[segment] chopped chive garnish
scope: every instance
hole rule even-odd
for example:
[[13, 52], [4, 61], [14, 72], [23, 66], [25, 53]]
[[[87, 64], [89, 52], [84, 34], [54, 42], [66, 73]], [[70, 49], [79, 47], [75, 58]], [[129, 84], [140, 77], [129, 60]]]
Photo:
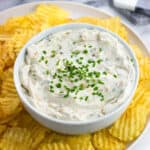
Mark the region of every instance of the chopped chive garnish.
[[44, 49], [43, 52], [43, 54], [46, 54], [47, 53]]
[[97, 86], [93, 88], [94, 91], [98, 90], [98, 87]]
[[45, 64], [49, 63], [48, 62], [48, 60], [45, 60]]
[[46, 74], [49, 75], [50, 74], [49, 70], [46, 70]]
[[95, 72], [95, 75], [97, 78], [100, 77], [100, 72]]
[[104, 84], [104, 82], [100, 80], [98, 80], [99, 85], [100, 84]]
[[93, 46], [91, 45], [87, 46], [90, 48]]
[[117, 75], [115, 74], [112, 75], [114, 76], [112, 77], [117, 78]]
[[93, 61], [94, 60], [90, 59], [89, 58], [88, 63], [93, 63]]
[[59, 59], [56, 63], [56, 66], [58, 66], [60, 62], [60, 61]]
[[102, 48], [99, 48], [99, 52], [103, 51], [102, 50]]
[[83, 57], [80, 57], [80, 60], [83, 60]]
[[99, 65], [103, 60], [102, 59], [98, 59], [97, 62]]
[[43, 61], [44, 60], [44, 56], [41, 56], [39, 60], [39, 62]]
[[84, 49], [86, 50], [83, 50], [83, 53], [86, 54], [88, 53], [88, 50]]
[[80, 97], [80, 100], [84, 99], [82, 98], [84, 97]]
[[54, 93], [54, 90], [52, 89], [50, 89], [50, 92]]
[[77, 55], [81, 52], [78, 50], [74, 50], [76, 51], [72, 51], [73, 56], [74, 55]]
[[107, 72], [105, 71], [102, 73], [105, 75], [107, 75]]
[[86, 102], [88, 100], [88, 96], [86, 96], [85, 99]]
[[56, 52], [57, 51], [53, 50], [51, 52], [51, 57], [55, 57], [56, 56]]
[[132, 57], [130, 60], [132, 63], [134, 61]]
[[56, 86], [57, 88], [61, 88], [61, 83], [57, 83]]

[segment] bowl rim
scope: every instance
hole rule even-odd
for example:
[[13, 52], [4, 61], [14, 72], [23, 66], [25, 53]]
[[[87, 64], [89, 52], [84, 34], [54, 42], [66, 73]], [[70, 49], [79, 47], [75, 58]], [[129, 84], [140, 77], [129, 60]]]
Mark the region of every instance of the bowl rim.
[[[21, 102], [31, 110], [32, 110], [32, 112], [36, 113], [36, 115], [41, 117], [49, 121], [66, 125], [81, 125], [92, 124], [98, 122], [102, 120], [108, 119], [124, 108], [124, 106], [126, 106], [125, 108], [127, 108], [131, 101], [133, 97], [138, 84], [139, 78], [139, 67], [138, 62], [133, 50], [129, 47], [129, 46], [120, 36], [113, 32], [100, 26], [95, 25], [87, 23], [67, 23], [65, 24], [57, 25], [53, 27], [51, 27], [33, 36], [21, 49], [15, 61], [13, 75], [14, 73], [14, 82], [17, 92], [20, 97]], [[75, 29], [77, 28], [82, 28], [95, 29], [97, 30], [106, 32], [110, 34], [114, 37], [127, 49], [130, 56], [132, 56], [134, 64], [135, 76], [132, 90], [130, 91], [130, 95], [126, 96], [127, 100], [125, 101], [114, 110], [103, 116], [98, 118], [88, 120], [78, 121], [63, 120], [51, 117], [41, 111], [40, 111], [28, 101], [26, 96], [23, 93], [20, 81], [19, 74], [20, 65], [23, 60], [26, 49], [28, 46], [38, 41], [39, 41], [49, 35], [52, 34], [69, 29]]]

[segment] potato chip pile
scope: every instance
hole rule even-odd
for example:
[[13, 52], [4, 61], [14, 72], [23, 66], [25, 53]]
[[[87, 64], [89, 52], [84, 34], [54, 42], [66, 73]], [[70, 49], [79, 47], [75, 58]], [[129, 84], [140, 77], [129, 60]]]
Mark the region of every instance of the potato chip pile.
[[[42, 4], [38, 6], [34, 12], [33, 12], [24, 16], [21, 16], [8, 19], [3, 25], [0, 25], [0, 149], [3, 150], [63, 150], [124, 150], [127, 144], [136, 139], [142, 132], [147, 123], [150, 112], [150, 57], [144, 56], [139, 48], [135, 45], [129, 43], [128, 36], [127, 32], [125, 28], [121, 23], [119, 17], [112, 17], [107, 19], [103, 19], [90, 17], [82, 17], [77, 19], [69, 18], [69, 13], [57, 6], [53, 5], [48, 5]], [[24, 109], [20, 101], [13, 83], [13, 65], [16, 57], [18, 53], [23, 46], [32, 36], [41, 31], [45, 29], [59, 24], [67, 23], [69, 22], [81, 22], [90, 23], [96, 25], [101, 26], [110, 30], [116, 33], [126, 41], [131, 46], [135, 53], [138, 59], [140, 68], [140, 79], [139, 84], [133, 99], [127, 110], [124, 113], [114, 124], [106, 129], [101, 130], [95, 133], [76, 136], [71, 136], [59, 134], [52, 131], [42, 126], [32, 119], [28, 113]]]

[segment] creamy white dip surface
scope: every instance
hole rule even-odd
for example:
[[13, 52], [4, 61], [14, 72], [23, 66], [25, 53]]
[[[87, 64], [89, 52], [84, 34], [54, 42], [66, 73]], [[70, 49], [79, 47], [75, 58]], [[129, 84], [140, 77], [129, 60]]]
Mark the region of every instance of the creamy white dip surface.
[[103, 32], [98, 30], [82, 28], [82, 29], [67, 30], [50, 35], [31, 45], [27, 48], [24, 61], [20, 68], [20, 78], [22, 86], [28, 98], [37, 109], [48, 116], [62, 120], [76, 121], [75, 120], [83, 121], [100, 117], [112, 111], [120, 106], [126, 99], [129, 93], [135, 74], [133, 67], [132, 57], [131, 59], [125, 48], [117, 39], [107, 32]]

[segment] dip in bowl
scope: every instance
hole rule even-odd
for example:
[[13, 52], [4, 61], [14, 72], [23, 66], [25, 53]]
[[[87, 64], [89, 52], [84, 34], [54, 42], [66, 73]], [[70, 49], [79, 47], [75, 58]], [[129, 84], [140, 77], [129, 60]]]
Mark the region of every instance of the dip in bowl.
[[31, 39], [24, 47], [21, 51], [16, 60], [14, 70], [14, 79], [17, 90], [23, 104], [29, 113], [38, 121], [42, 124], [58, 132], [69, 134], [78, 134], [92, 132], [110, 125], [123, 113], [129, 104], [132, 98], [138, 83], [139, 74], [137, 61], [132, 51], [125, 42], [112, 32], [97, 26], [86, 24], [75, 23], [73, 24], [67, 24], [54, 27], [40, 33]]

